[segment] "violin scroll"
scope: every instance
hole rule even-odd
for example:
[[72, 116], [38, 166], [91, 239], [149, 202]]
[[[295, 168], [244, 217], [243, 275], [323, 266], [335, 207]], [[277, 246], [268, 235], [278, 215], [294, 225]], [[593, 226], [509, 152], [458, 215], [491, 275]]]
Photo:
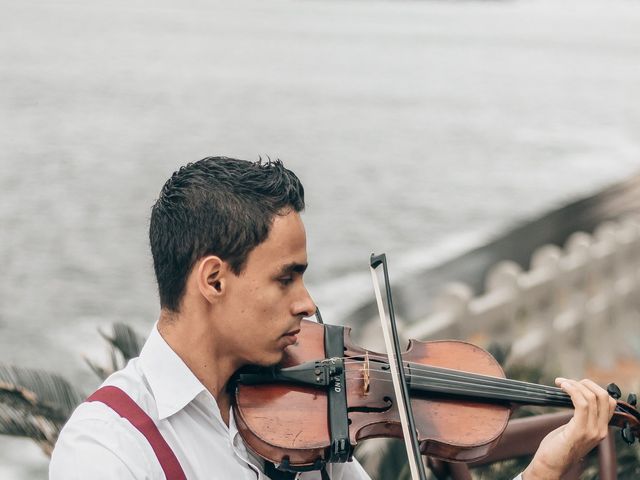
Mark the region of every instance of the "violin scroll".
[[627, 398], [627, 402], [623, 402], [619, 400], [622, 396], [621, 389], [614, 383], [609, 383], [606, 388], [608, 394], [618, 402], [610, 424], [621, 428], [621, 437], [629, 446], [635, 442], [636, 438], [640, 438], [640, 414], [636, 408], [637, 400], [637, 395], [631, 392]]

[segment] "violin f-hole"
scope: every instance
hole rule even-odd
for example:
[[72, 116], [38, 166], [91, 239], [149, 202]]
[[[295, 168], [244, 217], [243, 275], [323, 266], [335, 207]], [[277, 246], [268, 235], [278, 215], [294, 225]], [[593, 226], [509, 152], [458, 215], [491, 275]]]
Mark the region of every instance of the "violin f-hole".
[[354, 406], [347, 409], [348, 413], [356, 412], [365, 413], [383, 413], [389, 411], [393, 406], [393, 401], [388, 397], [384, 397], [383, 401], [384, 401], [385, 405], [380, 407], [368, 406]]

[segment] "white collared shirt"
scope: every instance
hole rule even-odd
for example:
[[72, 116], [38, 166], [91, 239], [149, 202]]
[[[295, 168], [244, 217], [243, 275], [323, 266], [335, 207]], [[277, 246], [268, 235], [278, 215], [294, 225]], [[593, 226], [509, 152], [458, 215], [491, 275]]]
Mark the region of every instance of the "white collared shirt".
[[[125, 368], [111, 375], [103, 384], [117, 386], [128, 394], [153, 420], [163, 437], [172, 449], [189, 480], [266, 480], [260, 460], [248, 452], [238, 432], [232, 414], [228, 428], [224, 423], [215, 399], [165, 341], [154, 327], [138, 358], [132, 359]], [[49, 480], [114, 480], [159, 480], [166, 479], [157, 458], [146, 438], [131, 424], [101, 402], [85, 402], [78, 407], [62, 430], [52, 455], [49, 471]], [[371, 480], [356, 460], [343, 464], [329, 464], [328, 472], [332, 480]], [[299, 474], [299, 480], [320, 480], [319, 471]]]

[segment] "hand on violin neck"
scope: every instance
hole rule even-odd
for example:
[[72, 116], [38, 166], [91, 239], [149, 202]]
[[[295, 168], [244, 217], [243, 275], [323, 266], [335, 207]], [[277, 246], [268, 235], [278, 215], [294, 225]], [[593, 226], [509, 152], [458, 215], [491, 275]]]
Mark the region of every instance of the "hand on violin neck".
[[608, 435], [608, 425], [616, 406], [616, 401], [602, 388], [590, 380], [575, 381], [557, 377], [556, 384], [570, 396], [575, 409], [573, 417], [568, 423], [549, 433], [543, 440], [531, 463], [523, 473], [523, 480], [553, 480], [560, 479], [572, 466], [586, 455], [601, 441]]

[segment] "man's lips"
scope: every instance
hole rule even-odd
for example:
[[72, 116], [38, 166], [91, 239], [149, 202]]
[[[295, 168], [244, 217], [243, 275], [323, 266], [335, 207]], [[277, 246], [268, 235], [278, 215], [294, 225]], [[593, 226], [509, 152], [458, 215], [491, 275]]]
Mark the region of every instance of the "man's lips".
[[297, 335], [300, 331], [300, 329], [296, 329], [283, 334], [281, 338], [285, 340], [288, 345], [292, 345], [296, 343], [297, 343]]

